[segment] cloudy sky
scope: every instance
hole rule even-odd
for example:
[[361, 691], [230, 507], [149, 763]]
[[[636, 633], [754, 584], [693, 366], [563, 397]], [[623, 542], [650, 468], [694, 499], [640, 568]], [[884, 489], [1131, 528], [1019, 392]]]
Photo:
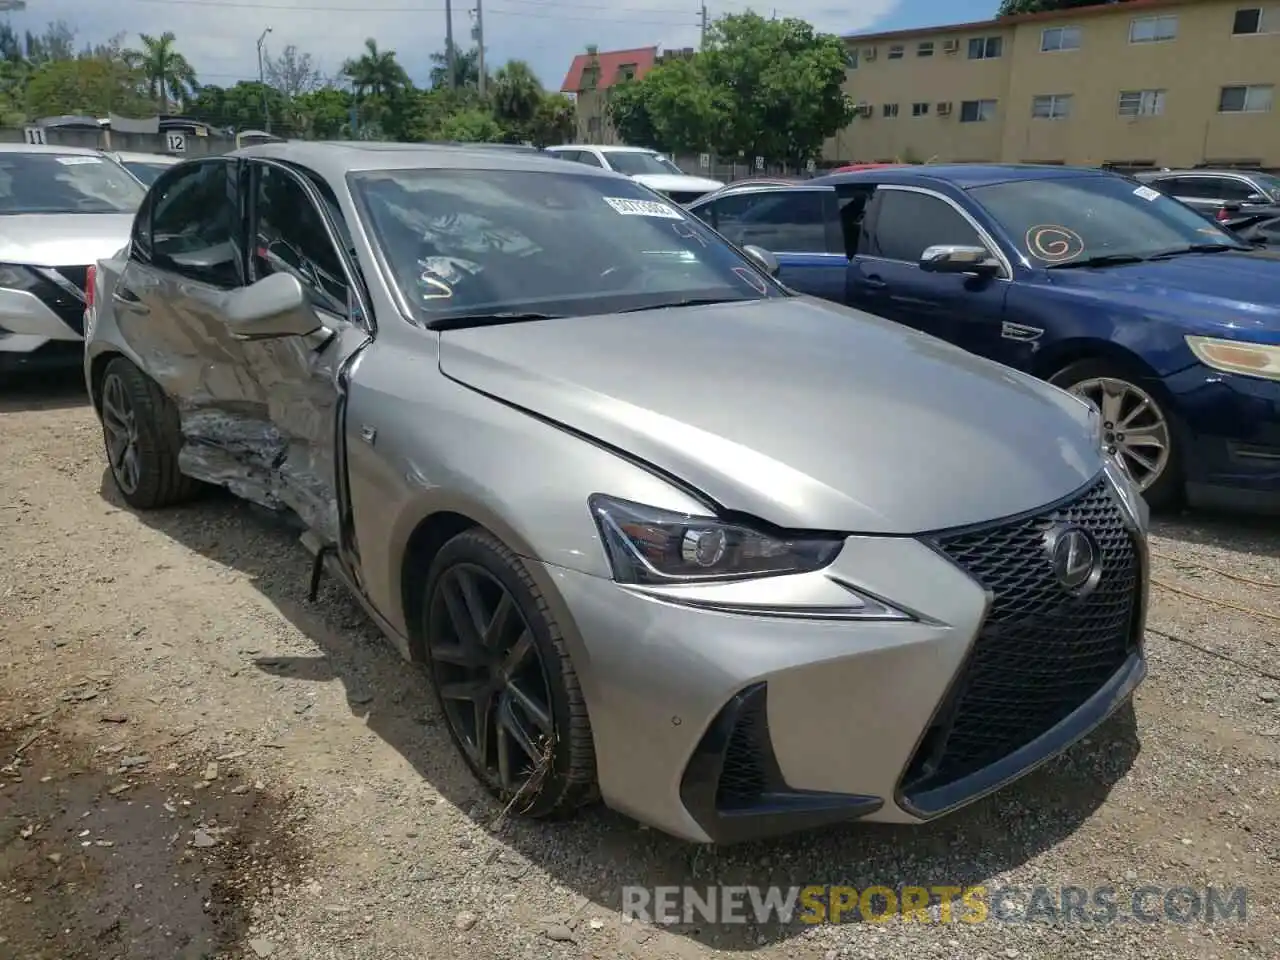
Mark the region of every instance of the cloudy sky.
[[[310, 53], [324, 70], [336, 73], [344, 59], [357, 51], [365, 37], [373, 37], [383, 49], [393, 49], [417, 82], [425, 82], [431, 52], [443, 48], [445, 0], [102, 0], [27, 0], [27, 11], [7, 15], [15, 28], [39, 31], [49, 21], [64, 20], [78, 31], [79, 42], [96, 42], [125, 31], [136, 44], [135, 33], [175, 32], [179, 48], [194, 65], [202, 82], [227, 85], [257, 76], [256, 41], [264, 28], [273, 28], [265, 43], [269, 53], [290, 44]], [[548, 88], [558, 88], [573, 56], [592, 43], [605, 50], [658, 44], [668, 47], [694, 46], [698, 40], [699, 2], [691, 0], [483, 0], [487, 58], [494, 68], [511, 57], [528, 60]], [[755, 8], [763, 13], [804, 17], [822, 29], [837, 33], [905, 27], [983, 18], [993, 13], [996, 0], [795, 0], [779, 0], [776, 7], [765, 0], [708, 0], [709, 17]], [[454, 0], [454, 32], [460, 46], [469, 38], [474, 0]]]

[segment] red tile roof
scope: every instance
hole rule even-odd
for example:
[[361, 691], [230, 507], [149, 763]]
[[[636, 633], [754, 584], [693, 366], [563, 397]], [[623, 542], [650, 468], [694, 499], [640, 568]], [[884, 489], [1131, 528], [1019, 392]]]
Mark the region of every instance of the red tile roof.
[[[654, 66], [657, 56], [657, 46], [614, 51], [599, 51], [595, 56], [599, 63], [599, 74], [596, 89], [603, 89], [611, 86], [619, 79], [620, 69], [625, 66], [635, 66], [635, 79], [640, 79]], [[594, 57], [586, 52], [575, 57], [560, 88], [562, 92], [579, 92], [582, 88], [584, 72]]]

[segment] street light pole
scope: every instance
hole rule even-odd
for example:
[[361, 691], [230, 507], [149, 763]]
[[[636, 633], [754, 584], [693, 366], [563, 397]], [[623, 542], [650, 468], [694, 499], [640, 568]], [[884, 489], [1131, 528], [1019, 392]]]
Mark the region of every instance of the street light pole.
[[265, 81], [265, 74], [263, 52], [263, 47], [266, 36], [272, 32], [272, 27], [267, 26], [257, 40], [257, 50], [259, 73], [259, 78], [265, 123], [265, 132], [271, 133], [271, 121]]

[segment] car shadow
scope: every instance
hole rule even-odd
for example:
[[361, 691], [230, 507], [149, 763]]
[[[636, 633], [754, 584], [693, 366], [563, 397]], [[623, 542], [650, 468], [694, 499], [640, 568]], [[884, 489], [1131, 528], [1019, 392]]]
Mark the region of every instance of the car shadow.
[[12, 371], [0, 374], [0, 414], [26, 411], [67, 409], [88, 404], [89, 398], [85, 386], [84, 374], [78, 366], [74, 368], [39, 371]]
[[[217, 491], [204, 501], [187, 507], [137, 514], [141, 522], [211, 560], [246, 575], [260, 592], [320, 650], [317, 656], [258, 656], [255, 666], [271, 675], [295, 680], [344, 684], [349, 709], [450, 802], [491, 833], [503, 847], [497, 863], [514, 878], [533, 868], [545, 871], [549, 879], [612, 912], [623, 909], [622, 885], [707, 887], [714, 884], [793, 887], [813, 884], [963, 887], [982, 883], [1029, 861], [1067, 838], [1104, 803], [1113, 787], [1132, 766], [1140, 750], [1133, 707], [1126, 706], [1095, 734], [1059, 759], [1004, 790], [938, 822], [918, 827], [862, 824], [729, 847], [696, 846], [647, 829], [598, 805], [567, 823], [534, 822], [506, 816], [478, 786], [453, 748], [423, 670], [408, 668], [340, 584], [326, 581], [316, 602], [306, 600], [311, 559], [297, 542], [298, 528]], [[796, 924], [690, 924], [665, 928], [667, 932], [725, 951], [749, 951], [796, 936], [807, 927]], [[104, 471], [102, 495], [114, 505], [126, 509]], [[642, 940], [652, 929], [632, 924]]]

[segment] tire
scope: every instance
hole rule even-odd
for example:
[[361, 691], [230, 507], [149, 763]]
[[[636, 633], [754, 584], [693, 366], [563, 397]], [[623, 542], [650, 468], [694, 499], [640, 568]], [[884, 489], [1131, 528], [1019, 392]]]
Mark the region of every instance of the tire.
[[1181, 437], [1178, 427], [1169, 411], [1167, 402], [1163, 396], [1141, 385], [1143, 378], [1122, 362], [1105, 358], [1088, 358], [1074, 362], [1050, 378], [1050, 383], [1073, 392], [1083, 384], [1093, 380], [1105, 379], [1117, 381], [1145, 396], [1166, 426], [1168, 439], [1168, 453], [1164, 465], [1151, 483], [1142, 490], [1142, 496], [1152, 510], [1164, 512], [1179, 509], [1185, 501], [1185, 478], [1183, 463]]
[[[594, 744], [585, 701], [561, 630], [543, 596], [520, 559], [495, 536], [482, 528], [471, 528], [448, 541], [436, 555], [427, 577], [422, 626], [427, 667], [440, 711], [456, 748], [481, 784], [514, 814], [536, 819], [564, 819], [598, 798]], [[448, 645], [439, 618], [446, 580], [465, 571], [468, 577], [489, 577], [508, 593], [532, 635], [555, 732], [541, 740], [543, 755], [533, 776], [517, 791], [505, 786], [493, 770], [481, 763], [470, 742], [474, 739], [459, 726], [444, 694], [447, 671], [453, 666], [442, 662], [439, 655]]]
[[[195, 499], [202, 492], [202, 484], [179, 471], [178, 458], [182, 441], [177, 409], [159, 387], [126, 358], [118, 357], [110, 362], [104, 371], [100, 393], [101, 415], [110, 471], [117, 490], [128, 505], [139, 510], [150, 510], [183, 503]], [[112, 429], [108, 422], [107, 399], [109, 395], [122, 396], [132, 414], [134, 429], [134, 450], [136, 466], [136, 480], [131, 482], [112, 454]]]

